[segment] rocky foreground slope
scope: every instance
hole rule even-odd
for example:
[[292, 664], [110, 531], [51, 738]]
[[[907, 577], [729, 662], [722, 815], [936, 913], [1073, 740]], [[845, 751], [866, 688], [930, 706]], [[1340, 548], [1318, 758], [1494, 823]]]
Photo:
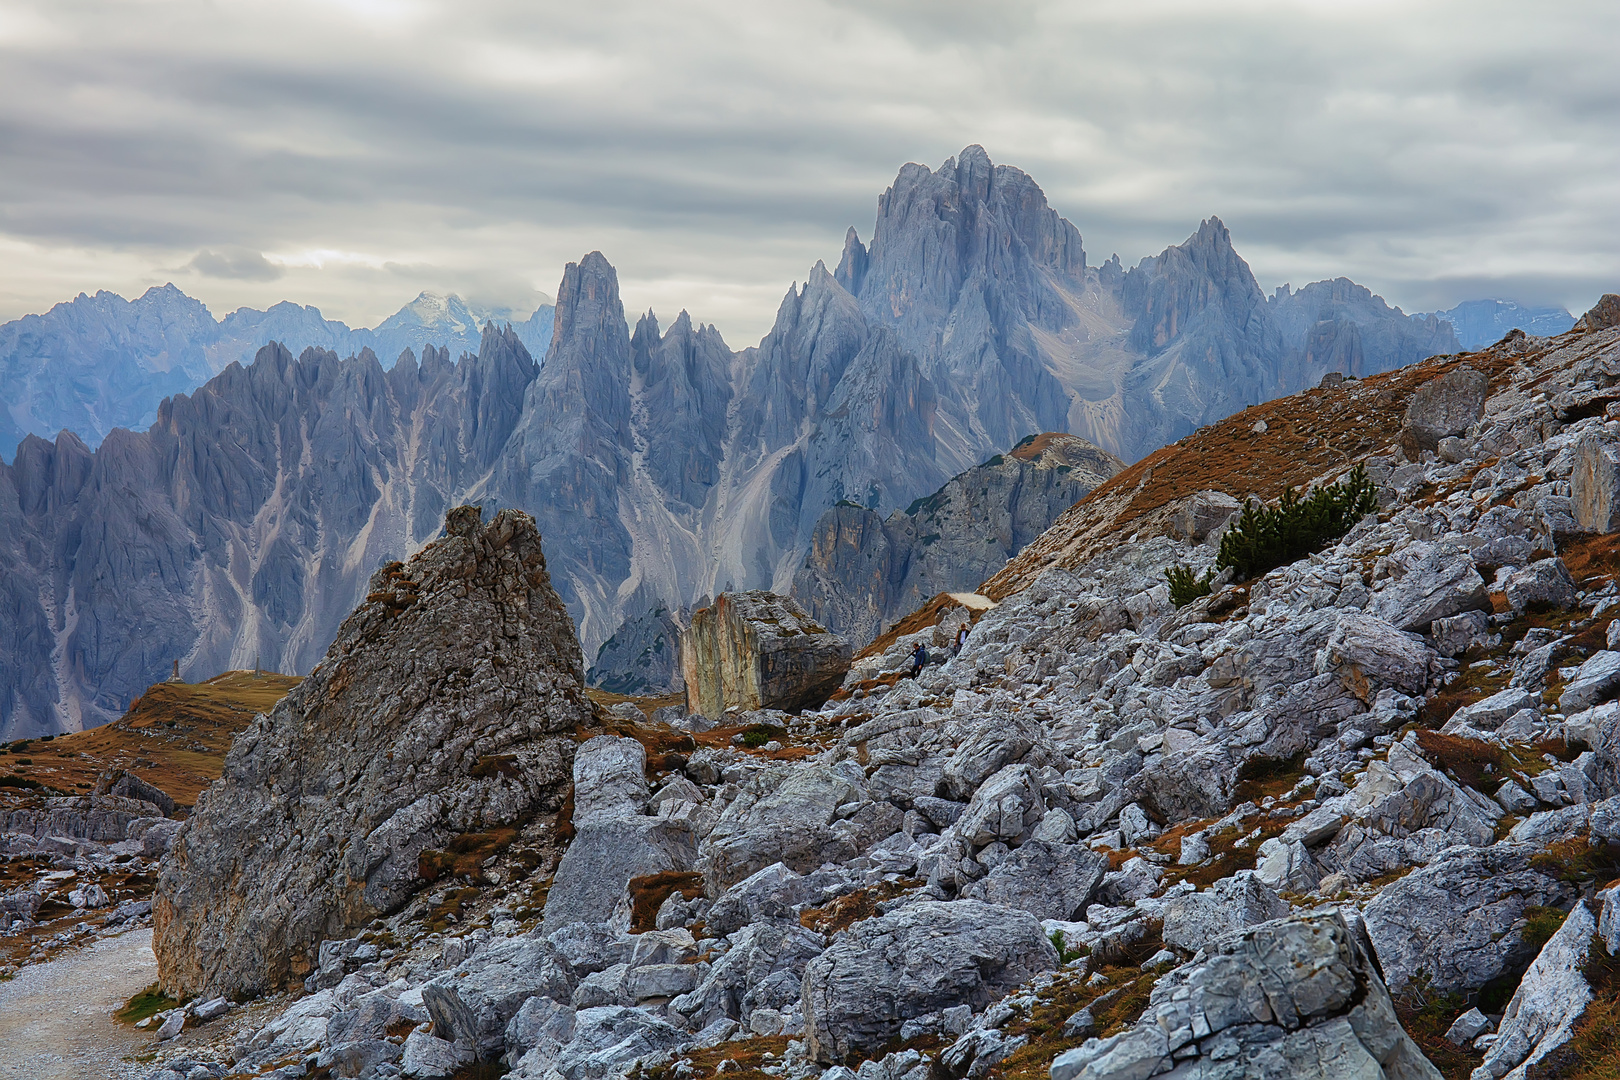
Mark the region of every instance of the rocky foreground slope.
[[[980, 615], [961, 653], [911, 679], [861, 684], [813, 714], [760, 713], [696, 736], [648, 720], [590, 740], [574, 759], [575, 833], [564, 862], [625, 870], [624, 837], [657, 851], [656, 870], [611, 879], [590, 910], [549, 882], [496, 855], [486, 885], [440, 884], [356, 937], [322, 943], [307, 993], [269, 1023], [210, 1022], [168, 1045], [159, 1075], [443, 1076], [478, 1058], [503, 1061], [517, 1078], [690, 1080], [724, 1073], [836, 1080], [1207, 1077], [1586, 1076], [1614, 1055], [1620, 877], [1620, 521], [1620, 318], [1594, 317], [1557, 339], [1511, 338], [1484, 352], [1294, 399], [1244, 421], [1243, 469], [1209, 451], [1184, 473], [1155, 481], [1168, 455], [1108, 482], [999, 577], [1000, 604]], [[1164, 579], [1167, 566], [1210, 567], [1229, 496], [1279, 482], [1287, 459], [1295, 482], [1366, 466], [1380, 509], [1314, 554], [1175, 608]]]

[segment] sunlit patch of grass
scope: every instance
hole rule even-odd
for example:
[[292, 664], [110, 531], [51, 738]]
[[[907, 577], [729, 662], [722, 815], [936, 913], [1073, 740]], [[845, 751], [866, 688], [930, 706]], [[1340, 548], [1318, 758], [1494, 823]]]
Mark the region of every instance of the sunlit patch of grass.
[[115, 1014], [115, 1018], [121, 1022], [132, 1025], [158, 1013], [176, 1007], [179, 1002], [163, 994], [158, 984], [154, 983], [129, 999], [125, 1006]]

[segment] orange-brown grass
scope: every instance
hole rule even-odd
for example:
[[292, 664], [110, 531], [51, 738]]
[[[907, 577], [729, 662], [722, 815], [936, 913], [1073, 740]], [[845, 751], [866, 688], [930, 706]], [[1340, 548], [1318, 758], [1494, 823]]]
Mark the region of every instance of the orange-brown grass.
[[883, 882], [874, 887], [864, 888], [834, 899], [824, 906], [807, 910], [800, 915], [800, 924], [823, 934], [831, 934], [848, 928], [855, 923], [876, 916], [878, 904], [898, 896], [910, 889], [925, 884], [921, 879], [903, 879], [895, 882]]
[[1428, 995], [1419, 1001], [1411, 997], [1398, 998], [1395, 1002], [1396, 1013], [1403, 1027], [1422, 1052], [1447, 1080], [1467, 1080], [1473, 1071], [1483, 1060], [1484, 1055], [1466, 1046], [1458, 1048], [1443, 1038], [1456, 1018], [1471, 1007], [1461, 995], [1445, 995]]
[[[921, 631], [937, 625], [942, 614], [958, 606], [958, 602], [947, 593], [942, 592], [931, 598], [920, 607], [897, 622], [858, 653], [857, 658], [880, 655], [893, 645], [900, 637]], [[976, 623], [982, 612], [969, 609], [971, 621]]]
[[[1350, 381], [1336, 388], [1312, 390], [1257, 405], [1204, 428], [1145, 457], [1094, 490], [977, 591], [998, 601], [1027, 587], [1047, 565], [1074, 566], [1129, 535], [1168, 504], [1204, 489], [1220, 490], [1239, 498], [1276, 499], [1287, 487], [1301, 487], [1317, 476], [1383, 451], [1398, 441], [1409, 395], [1420, 386], [1464, 362], [1488, 375], [1495, 389], [1523, 357], [1478, 353], [1430, 359], [1399, 370]], [[1259, 434], [1252, 429], [1263, 419], [1268, 430]]]
[[1492, 794], [1507, 775], [1507, 760], [1505, 752], [1499, 747], [1479, 741], [1441, 733], [1433, 730], [1421, 729], [1416, 732], [1419, 749], [1423, 757], [1439, 770], [1448, 774], [1459, 783], [1488, 795]]
[[425, 910], [420, 917], [430, 931], [441, 932], [463, 921], [469, 906], [477, 900], [480, 894], [478, 889], [470, 887], [448, 890], [441, 902]]
[[1564, 538], [1560, 546], [1559, 556], [1577, 582], [1588, 588], [1604, 579], [1620, 575], [1620, 534], [1584, 535]]
[[483, 862], [508, 848], [519, 837], [519, 829], [511, 827], [501, 827], [486, 832], [466, 833], [453, 838], [446, 850], [426, 849], [420, 853], [418, 871], [424, 881], [432, 882], [448, 874], [473, 880], [479, 883], [484, 883]]
[[694, 872], [666, 871], [660, 873], [632, 878], [629, 884], [629, 892], [632, 902], [631, 934], [655, 930], [658, 910], [671, 895], [678, 893], [689, 900], [703, 895], [703, 874]]
[[[1261, 814], [1245, 820], [1242, 825], [1228, 828], [1212, 834], [1206, 832], [1205, 839], [1210, 851], [1209, 859], [1200, 866], [1182, 866], [1173, 864], [1162, 867], [1168, 885], [1184, 879], [1201, 888], [1206, 888], [1215, 882], [1240, 870], [1254, 868], [1258, 860], [1258, 849], [1264, 841], [1282, 833], [1292, 818], [1274, 818], [1268, 814]], [[1185, 833], [1198, 831], [1199, 823], [1188, 823], [1166, 833], [1149, 845], [1163, 854], [1174, 856], [1179, 855], [1179, 841]], [[1241, 847], [1237, 844], [1257, 829], [1261, 830], [1259, 836]]]
[[1530, 857], [1530, 865], [1544, 874], [1582, 887], [1613, 879], [1620, 871], [1620, 844], [1608, 843], [1591, 845], [1586, 838], [1579, 836], [1553, 843]]
[[1257, 802], [1266, 797], [1281, 797], [1293, 789], [1305, 775], [1303, 764], [1305, 754], [1301, 752], [1287, 759], [1257, 757], [1249, 759], [1241, 768], [1238, 775], [1239, 782], [1234, 792], [1233, 799], [1234, 804], [1250, 801]]
[[[690, 1061], [693, 1071], [689, 1075], [696, 1077], [709, 1077], [715, 1075], [718, 1064], [729, 1059], [735, 1063], [735, 1067], [729, 1067], [723, 1076], [740, 1080], [772, 1080], [762, 1069], [780, 1060], [790, 1040], [788, 1036], [774, 1036], [728, 1041], [712, 1048], [693, 1050], [681, 1056]], [[673, 1063], [649, 1069], [638, 1068], [629, 1074], [629, 1080], [673, 1080], [674, 1072]]]
[[89, 794], [99, 776], [113, 769], [126, 769], [169, 794], [183, 808], [193, 804], [198, 794], [220, 775], [224, 754], [237, 733], [246, 727], [256, 713], [269, 711], [300, 679], [288, 676], [233, 670], [198, 684], [158, 683], [134, 700], [124, 716], [110, 724], [84, 732], [9, 744], [10, 754], [0, 755], [0, 773], [10, 773], [66, 793]]
[[617, 704], [629, 702], [641, 709], [646, 718], [650, 721], [654, 711], [663, 706], [685, 704], [684, 690], [668, 694], [648, 697], [624, 695], [596, 688], [588, 688], [586, 692], [589, 699], [605, 709]]
[[[992, 1068], [988, 1076], [997, 1080], [1046, 1080], [1053, 1057], [1085, 1041], [1084, 1037], [1064, 1037], [1063, 1028], [1067, 1018], [1080, 1009], [1091, 1006], [1098, 1036], [1106, 1038], [1132, 1027], [1146, 1009], [1157, 974], [1142, 972], [1138, 966], [1105, 966], [1099, 969], [1110, 980], [1104, 985], [1092, 987], [1077, 973], [1065, 976], [1039, 994], [1032, 1008], [1010, 1020], [1005, 1030], [1011, 1035], [1024, 1035], [1030, 1042]], [[1137, 948], [1148, 950], [1144, 957], [1163, 946], [1156, 938]], [[1105, 997], [1103, 1004], [1094, 1004]]]

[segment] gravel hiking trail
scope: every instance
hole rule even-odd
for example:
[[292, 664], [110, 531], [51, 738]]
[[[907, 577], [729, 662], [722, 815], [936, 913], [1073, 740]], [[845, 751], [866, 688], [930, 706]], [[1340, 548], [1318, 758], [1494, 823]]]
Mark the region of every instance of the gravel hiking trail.
[[122, 1061], [127, 1054], [151, 1044], [152, 1035], [122, 1026], [113, 1016], [126, 1000], [155, 981], [158, 972], [151, 947], [152, 931], [148, 928], [105, 939], [62, 958], [23, 968], [12, 980], [0, 983], [0, 1080], [84, 1080], [91, 1077], [115, 1079], [144, 1076], [151, 1068]]

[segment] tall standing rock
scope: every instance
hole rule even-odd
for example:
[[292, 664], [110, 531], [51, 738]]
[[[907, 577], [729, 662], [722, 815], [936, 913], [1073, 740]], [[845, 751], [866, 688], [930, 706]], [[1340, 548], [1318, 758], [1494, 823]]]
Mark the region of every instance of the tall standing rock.
[[695, 612], [690, 629], [682, 636], [681, 657], [689, 707], [714, 718], [733, 706], [746, 710], [765, 708], [792, 710], [821, 703], [839, 686], [849, 666], [852, 651], [849, 642], [817, 625], [792, 599], [763, 591], [724, 593], [710, 606]]
[[162, 866], [153, 913], [161, 984], [174, 996], [266, 992], [304, 975], [319, 941], [348, 935], [375, 917], [398, 909], [420, 885], [419, 856], [461, 834], [507, 826], [559, 805], [571, 771], [574, 729], [592, 716], [583, 688], [582, 656], [567, 614], [552, 588], [534, 521], [508, 509], [485, 525], [474, 507], [459, 507], [447, 515], [446, 534], [403, 565], [394, 562], [375, 572], [366, 601], [345, 621], [322, 663], [296, 690], [235, 740], [221, 778], [202, 796]]

